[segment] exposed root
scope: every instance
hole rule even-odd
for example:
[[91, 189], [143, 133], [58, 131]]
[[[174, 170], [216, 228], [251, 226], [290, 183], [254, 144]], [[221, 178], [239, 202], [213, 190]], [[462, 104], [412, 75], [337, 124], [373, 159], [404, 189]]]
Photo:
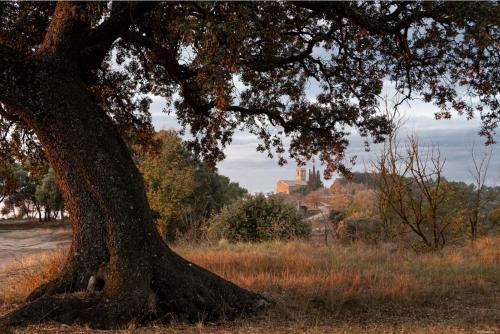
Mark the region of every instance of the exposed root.
[[0, 319], [0, 327], [16, 326], [37, 323], [44, 321], [55, 321], [63, 323], [71, 323], [76, 322], [81, 315], [82, 310], [88, 309], [97, 303], [96, 299], [91, 297], [83, 298], [72, 295], [63, 295], [57, 296], [42, 297], [33, 302], [27, 303], [19, 308], [6, 315]]
[[27, 302], [31, 302], [36, 300], [44, 296], [52, 296], [56, 294], [61, 294], [67, 292], [72, 292], [76, 291], [72, 289], [72, 285], [70, 281], [65, 279], [61, 275], [51, 280], [42, 284], [30, 293], [26, 299]]
[[73, 324], [88, 325], [94, 328], [106, 329], [107, 328], [116, 328], [133, 320], [142, 321], [145, 316], [132, 305], [123, 305], [122, 301], [110, 299], [101, 294], [85, 294], [79, 294], [52, 296], [45, 296], [24, 305], [0, 318], [0, 328], [7, 328], [13, 326], [24, 326], [39, 323], [43, 321], [53, 321], [68, 324]]
[[[180, 257], [163, 245], [160, 251], [162, 255], [149, 263], [142, 272], [130, 271], [128, 266], [115, 266], [103, 264], [94, 275], [103, 279], [103, 289], [87, 289], [88, 282], [75, 282], [74, 270], [67, 269], [60, 276], [36, 289], [28, 298], [29, 302], [0, 319], [0, 326], [25, 325], [42, 321], [85, 324], [95, 328], [115, 328], [131, 321], [142, 323], [149, 321], [167, 322], [173, 320], [187, 322], [230, 320], [243, 315], [252, 315], [268, 306], [269, 302], [266, 298], [242, 288]], [[99, 274], [102, 270], [106, 275]]]
[[45, 296], [53, 296], [59, 294], [78, 292], [86, 289], [88, 283], [88, 279], [91, 275], [91, 273], [81, 268], [78, 270], [75, 265], [69, 264], [64, 267], [63, 271], [49, 281], [42, 284], [30, 293], [26, 299], [26, 301], [31, 302]]
[[156, 294], [158, 298], [158, 314], [172, 314], [178, 320], [192, 322], [207, 321], [230, 320], [243, 315], [251, 315], [261, 311], [271, 303], [265, 297], [242, 288], [194, 264], [189, 262], [172, 252], [164, 260], [154, 273], [151, 288]]

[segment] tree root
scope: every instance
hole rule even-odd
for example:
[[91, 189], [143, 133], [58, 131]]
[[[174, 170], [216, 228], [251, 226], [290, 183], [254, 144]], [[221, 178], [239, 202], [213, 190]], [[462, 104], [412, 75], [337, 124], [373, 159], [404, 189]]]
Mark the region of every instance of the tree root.
[[149, 274], [141, 276], [148, 280], [134, 281], [134, 275], [130, 272], [120, 272], [104, 278], [108, 280], [102, 291], [83, 291], [87, 288], [82, 283], [77, 287], [71, 284], [71, 276], [62, 274], [57, 278], [39, 287], [28, 298], [29, 302], [0, 319], [0, 326], [10, 326], [25, 325], [42, 321], [52, 321], [67, 323], [85, 324], [95, 328], [116, 328], [132, 321], [143, 323], [150, 321], [167, 322], [173, 320], [187, 322], [230, 320], [243, 315], [251, 315], [263, 309], [270, 304], [267, 299], [257, 294], [241, 288], [206, 270], [183, 259], [165, 247], [166, 252], [154, 261]]
[[207, 321], [230, 320], [243, 315], [250, 315], [260, 311], [269, 305], [269, 301], [264, 297], [240, 287], [172, 253], [171, 256], [161, 268], [170, 268], [169, 273], [161, 270], [154, 274], [155, 279], [151, 287], [158, 297], [158, 309], [160, 314], [174, 314], [177, 319], [190, 322]]
[[249, 295], [244, 298], [238, 297], [238, 303], [230, 303], [222, 299], [228, 298], [229, 294], [216, 296], [216, 294], [202, 293], [200, 289], [173, 300], [171, 296], [165, 299], [164, 291], [156, 295], [150, 292], [157, 299], [152, 306], [150, 298], [144, 305], [126, 305], [126, 300], [110, 299], [103, 294], [97, 293], [80, 293], [49, 296], [44, 296], [26, 304], [0, 318], [0, 328], [7, 328], [11, 326], [22, 326], [39, 323], [45, 321], [53, 321], [61, 323], [87, 325], [93, 328], [103, 329], [118, 328], [132, 321], [143, 323], [148, 321], [169, 322], [173, 320], [192, 323], [202, 321], [232, 320], [237, 316], [253, 313], [264, 308], [268, 303], [264, 297], [255, 300], [253, 295]]
[[63, 276], [60, 276], [42, 284], [30, 293], [26, 299], [27, 302], [31, 302], [36, 300], [44, 296], [52, 296], [56, 294], [60, 294], [70, 292], [74, 292], [78, 290], [72, 288], [72, 283]]
[[88, 296], [84, 298], [74, 295], [62, 295], [60, 296], [49, 296], [40, 298], [35, 301], [27, 303], [19, 308], [7, 314], [0, 319], [0, 328], [5, 327], [31, 324], [49, 320], [65, 323], [73, 323], [80, 317], [82, 311], [97, 304], [97, 299]]
[[[30, 293], [26, 299], [27, 302], [31, 302], [45, 296], [53, 296], [55, 295], [83, 291], [87, 288], [88, 278], [93, 274], [88, 270], [84, 269], [83, 266], [78, 266], [70, 261], [58, 275], [49, 281], [42, 284]], [[94, 272], [98, 269], [96, 268]]]

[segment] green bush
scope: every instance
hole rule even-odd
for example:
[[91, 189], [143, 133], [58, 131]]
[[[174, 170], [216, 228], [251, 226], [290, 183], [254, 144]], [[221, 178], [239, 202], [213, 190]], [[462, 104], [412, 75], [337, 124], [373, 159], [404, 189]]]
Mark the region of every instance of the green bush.
[[226, 239], [231, 242], [248, 241], [285, 240], [295, 238], [307, 238], [310, 234], [310, 226], [294, 205], [286, 203], [279, 196], [271, 196], [267, 197], [262, 194], [258, 194], [240, 199], [225, 207], [221, 212], [210, 219], [207, 230], [209, 238], [214, 239]]
[[200, 231], [206, 221], [212, 214], [220, 212], [223, 206], [246, 193], [246, 189], [240, 187], [238, 183], [231, 182], [229, 178], [221, 175], [207, 167], [187, 149], [178, 134], [174, 131], [166, 131], [162, 130], [155, 135], [158, 145], [155, 150], [147, 151], [137, 147], [135, 153], [136, 162], [143, 176], [149, 202], [158, 231], [165, 240], [171, 241], [180, 239], [195, 240], [200, 237]]

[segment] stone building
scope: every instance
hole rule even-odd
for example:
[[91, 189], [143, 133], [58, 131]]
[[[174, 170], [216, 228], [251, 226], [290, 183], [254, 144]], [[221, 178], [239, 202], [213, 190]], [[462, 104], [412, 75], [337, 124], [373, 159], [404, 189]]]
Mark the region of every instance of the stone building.
[[306, 168], [296, 167], [295, 180], [278, 180], [276, 184], [276, 193], [290, 194], [298, 190], [299, 188], [307, 186], [306, 173]]

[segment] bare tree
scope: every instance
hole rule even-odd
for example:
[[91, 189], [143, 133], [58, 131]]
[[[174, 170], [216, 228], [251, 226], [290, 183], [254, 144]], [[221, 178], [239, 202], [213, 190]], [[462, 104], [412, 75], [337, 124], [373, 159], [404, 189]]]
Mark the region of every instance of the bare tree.
[[488, 170], [492, 155], [492, 147], [484, 151], [481, 157], [478, 157], [475, 148], [474, 143], [471, 150], [473, 168], [469, 169], [469, 172], [473, 178], [475, 190], [474, 195], [474, 199], [471, 204], [472, 207], [468, 219], [470, 230], [470, 238], [472, 243], [477, 239], [478, 233], [478, 226], [481, 216], [481, 209], [483, 205], [483, 199], [484, 187]]
[[410, 135], [402, 148], [395, 132], [387, 140], [382, 153], [374, 166], [379, 175], [378, 189], [380, 198], [384, 207], [392, 211], [399, 221], [410, 229], [426, 247], [436, 250], [442, 248], [446, 243], [445, 232], [453, 220], [447, 218], [442, 209], [445, 203], [447, 184], [442, 175], [445, 162], [440, 153], [439, 148], [433, 146], [429, 149], [421, 150], [417, 136]]

